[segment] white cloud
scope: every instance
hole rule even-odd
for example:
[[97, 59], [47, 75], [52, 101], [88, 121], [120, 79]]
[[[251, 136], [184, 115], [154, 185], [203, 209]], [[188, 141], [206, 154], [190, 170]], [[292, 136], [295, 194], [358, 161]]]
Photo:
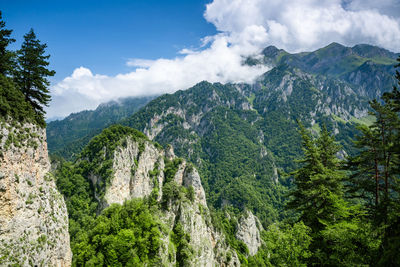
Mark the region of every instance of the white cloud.
[[399, 22], [400, 10], [400, 4], [398, 0], [383, 0], [379, 1], [369, 0], [341, 0], [287, 0], [283, 1], [277, 0], [215, 0], [206, 7], [205, 18], [216, 26], [219, 31], [234, 33], [240, 32], [248, 26], [257, 25], [264, 28], [267, 34], [267, 43], [294, 52], [317, 49], [333, 42], [339, 42], [349, 46], [359, 43], [368, 43], [380, 46], [395, 51], [400, 51], [400, 26]]
[[134, 58], [135, 59], [131, 59], [126, 62], [126, 65], [130, 67], [148, 68], [154, 64], [155, 60], [144, 59], [140, 59]]
[[347, 45], [353, 45], [359, 43], [369, 43], [395, 51], [400, 51], [400, 3], [395, 0], [383, 0], [379, 1], [369, 0], [285, 0], [215, 0], [206, 6], [205, 19], [214, 25], [220, 33], [213, 36], [207, 36], [202, 39], [202, 45], [195, 49], [182, 49], [176, 58], [151, 60], [143, 59], [131, 59], [125, 64], [135, 68], [132, 72], [111, 76], [93, 74], [89, 69], [82, 67], [75, 69], [73, 74], [51, 88], [53, 100], [47, 116], [64, 116], [83, 109], [93, 109], [100, 103], [121, 97], [151, 95], [174, 92], [180, 89], [186, 89], [203, 80], [214, 82], [250, 82], [259, 75], [266, 71], [266, 67], [251, 67], [242, 65], [244, 58], [255, 54], [268, 45], [274, 45], [292, 52], [315, 50], [332, 42], [337, 42]]
[[[250, 82], [255, 78], [266, 71], [267, 67], [250, 67], [242, 65], [244, 55], [254, 53], [259, 49], [253, 42], [243, 41], [241, 36], [227, 36], [221, 35], [213, 40], [210, 47], [199, 52], [188, 50], [184, 51], [185, 55], [174, 59], [159, 59], [154, 61], [138, 60], [130, 60], [127, 64], [137, 67], [133, 72], [111, 76], [93, 74], [89, 69], [82, 67], [75, 69], [72, 75], [52, 87], [52, 94], [53, 100], [51, 105], [48, 109], [48, 117], [65, 116], [72, 112], [76, 112], [85, 109], [93, 109], [100, 103], [121, 97], [153, 95], [164, 93], [172, 93], [180, 89], [186, 89], [201, 81], [206, 80], [212, 82]], [[250, 27], [243, 34], [255, 40], [257, 44], [262, 41], [252, 35], [259, 35], [260, 28]], [[232, 44], [231, 40], [237, 42]]]

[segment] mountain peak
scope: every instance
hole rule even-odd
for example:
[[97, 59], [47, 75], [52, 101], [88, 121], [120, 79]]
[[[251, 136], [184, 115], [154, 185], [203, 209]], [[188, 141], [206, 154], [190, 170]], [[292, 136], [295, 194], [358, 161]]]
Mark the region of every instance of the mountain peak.
[[325, 47], [323, 48], [345, 48], [345, 46], [341, 44], [336, 42], [333, 42], [331, 43]]
[[275, 57], [279, 54], [283, 52], [287, 52], [286, 51], [282, 49], [278, 49], [278, 48], [272, 45], [267, 47], [262, 51], [262, 54], [267, 57], [271, 57], [269, 58]]

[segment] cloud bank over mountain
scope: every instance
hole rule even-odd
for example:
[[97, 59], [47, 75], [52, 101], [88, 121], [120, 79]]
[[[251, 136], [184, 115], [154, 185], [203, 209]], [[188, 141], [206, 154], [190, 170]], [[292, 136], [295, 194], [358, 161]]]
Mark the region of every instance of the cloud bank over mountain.
[[376, 45], [399, 52], [400, 46], [400, 29], [399, 22], [400, 8], [398, 1], [373, 1], [307, 0], [303, 1], [293, 0], [282, 1], [278, 0], [216, 0], [208, 5], [205, 14], [205, 18], [216, 26], [219, 31], [232, 34], [245, 31], [247, 27], [252, 27], [256, 25], [264, 29], [266, 42], [293, 52], [313, 50], [333, 42], [337, 42], [347, 45], [353, 45], [359, 43], [367, 43]]
[[366, 43], [380, 46], [396, 52], [400, 51], [400, 5], [398, 1], [384, 0], [378, 2], [370, 0], [363, 1], [359, 0], [306, 0], [302, 1], [290, 0], [286, 1], [274, 0], [215, 0], [206, 6], [204, 18], [215, 26], [219, 33], [213, 36], [206, 36], [202, 41], [202, 46], [196, 49], [183, 49], [176, 58], [151, 60], [143, 59], [131, 59], [126, 63], [133, 68], [131, 72], [114, 76], [95, 74], [85, 67], [76, 68], [71, 76], [51, 87], [53, 101], [48, 109], [48, 117], [63, 116], [85, 109], [92, 109], [103, 102], [122, 97], [152, 95], [175, 92], [176, 90], [185, 89], [203, 80], [214, 82], [250, 82], [269, 68], [265, 67], [253, 67], [242, 65], [246, 57], [257, 54], [261, 49], [269, 45], [274, 45], [292, 52], [309, 51], [322, 47], [332, 42], [338, 42], [349, 46], [360, 43]]

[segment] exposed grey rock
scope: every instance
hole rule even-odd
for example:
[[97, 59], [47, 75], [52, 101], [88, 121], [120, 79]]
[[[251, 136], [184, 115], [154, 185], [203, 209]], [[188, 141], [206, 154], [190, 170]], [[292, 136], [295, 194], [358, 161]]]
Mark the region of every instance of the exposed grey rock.
[[[143, 141], [142, 147], [145, 147], [141, 152], [139, 147], [141, 144], [132, 140], [131, 138], [127, 138], [125, 147], [119, 147], [114, 151], [113, 166], [113, 173], [110, 186], [106, 190], [104, 199], [108, 205], [115, 203], [121, 204], [126, 200], [134, 198], [142, 198], [148, 196], [156, 185], [162, 185], [164, 178], [164, 173], [160, 171], [164, 169], [164, 152], [158, 149], [148, 141]], [[156, 169], [160, 170], [158, 177], [151, 177], [151, 172]]]
[[205, 194], [204, 190], [202, 186], [200, 177], [198, 171], [193, 167], [192, 166], [185, 168], [183, 175], [183, 186], [188, 187], [192, 186], [194, 190], [196, 198], [201, 205], [206, 206], [207, 206]]
[[16, 123], [12, 126], [8, 123], [0, 122], [0, 150], [2, 154], [0, 158], [0, 172], [2, 176], [0, 182], [0, 266], [12, 265], [29, 266], [71, 266], [71, 254], [68, 229], [68, 217], [65, 203], [63, 198], [57, 190], [53, 176], [49, 173], [50, 167], [47, 149], [45, 130], [32, 124], [22, 124]]
[[165, 155], [169, 160], [173, 160], [171, 159], [175, 158], [175, 154], [172, 146], [170, 145], [168, 145], [165, 151]]
[[237, 229], [236, 237], [240, 240], [244, 242], [247, 246], [249, 250], [249, 254], [252, 256], [256, 254], [259, 248], [262, 244], [262, 240], [260, 236], [260, 232], [264, 229], [263, 228], [259, 220], [251, 211], [247, 211], [245, 215], [241, 217], [238, 224]]
[[[162, 245], [160, 251], [160, 257], [164, 266], [172, 266], [176, 265], [176, 249], [170, 238], [177, 223], [181, 224], [186, 234], [190, 236], [189, 245], [193, 253], [190, 262], [191, 266], [240, 266], [236, 252], [230, 248], [222, 234], [213, 227], [200, 177], [196, 169], [182, 159], [174, 176], [173, 181], [179, 186], [183, 186], [187, 188], [193, 187], [194, 195], [193, 202], [186, 197], [169, 200], [168, 209], [160, 211], [159, 217], [165, 226], [162, 235]], [[158, 186], [159, 202], [163, 194], [162, 189], [164, 178], [165, 159], [172, 160], [176, 159], [172, 147], [165, 151], [157, 148], [148, 140], [135, 141], [127, 136], [126, 145], [115, 150], [113, 160], [113, 174], [104, 196], [106, 206], [134, 198], [142, 198], [150, 195], [155, 187]], [[92, 177], [91, 180], [95, 183], [100, 182], [101, 177]]]

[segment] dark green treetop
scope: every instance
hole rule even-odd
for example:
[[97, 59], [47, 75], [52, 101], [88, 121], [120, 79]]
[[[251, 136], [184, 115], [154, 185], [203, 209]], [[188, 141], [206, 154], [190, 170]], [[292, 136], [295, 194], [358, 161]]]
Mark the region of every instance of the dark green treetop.
[[313, 139], [308, 131], [300, 123], [300, 130], [303, 140], [304, 157], [300, 162], [303, 166], [292, 173], [294, 180], [295, 187], [290, 194], [291, 198], [288, 204], [288, 207], [297, 211], [300, 213], [300, 219], [316, 233], [323, 229], [326, 224], [332, 223], [339, 218], [345, 216], [346, 210], [343, 205], [342, 200], [343, 191], [341, 182], [344, 177], [344, 173], [339, 170], [339, 162], [336, 155], [340, 148], [325, 127], [323, 129], [319, 138]]
[[13, 31], [5, 28], [5, 23], [2, 19], [2, 14], [0, 10], [0, 74], [1, 74], [5, 75], [10, 74], [13, 64], [14, 53], [8, 50], [7, 47], [9, 44], [15, 42], [15, 39], [14, 39], [10, 37], [12, 32]]
[[34, 32], [32, 28], [24, 37], [24, 41], [20, 50], [17, 51], [17, 66], [15, 74], [15, 81], [25, 96], [26, 100], [31, 104], [37, 114], [44, 117], [45, 112], [42, 105], [48, 106], [51, 98], [48, 90], [49, 82], [46, 77], [53, 76], [56, 72], [47, 68], [49, 64], [48, 60], [51, 55], [45, 55], [46, 44], [41, 44]]

